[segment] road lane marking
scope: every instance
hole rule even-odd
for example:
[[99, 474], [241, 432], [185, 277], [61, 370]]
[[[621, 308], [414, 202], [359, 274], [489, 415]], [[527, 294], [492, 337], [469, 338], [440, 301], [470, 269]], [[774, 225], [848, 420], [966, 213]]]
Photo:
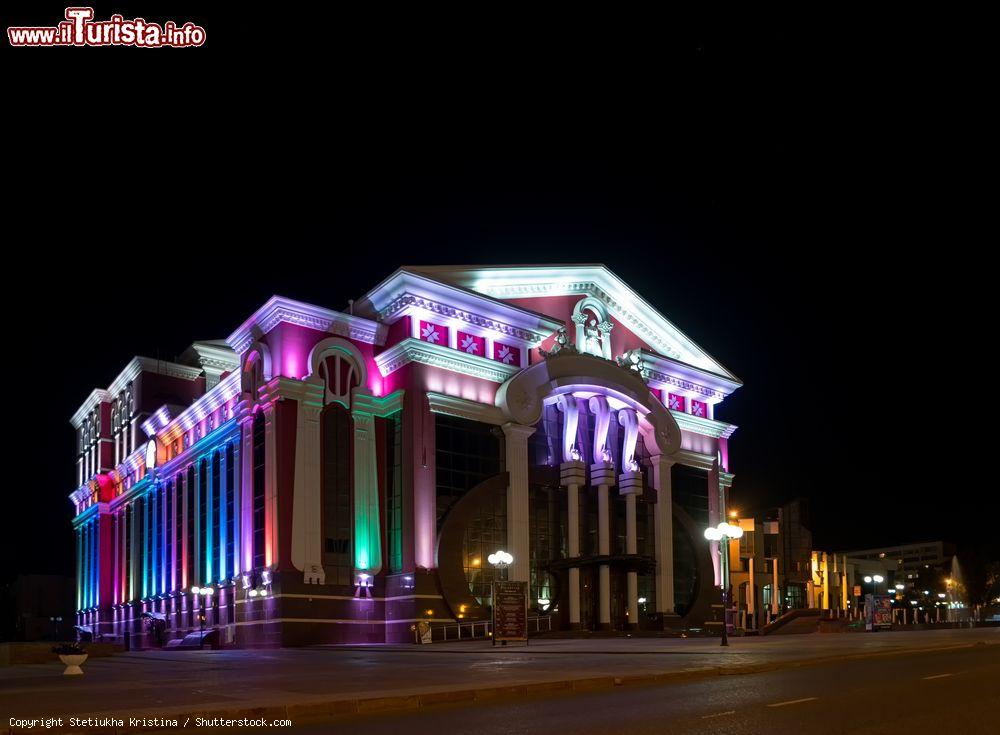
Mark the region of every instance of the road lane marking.
[[773, 708], [806, 702], [816, 700], [819, 698], [817, 697], [808, 697], [799, 699], [776, 703], [768, 704], [767, 707]]
[[728, 711], [712, 714], [702, 716], [702, 719], [706, 719], [735, 714], [735, 710]]
[[936, 679], [953, 676], [953, 673], [945, 673], [943, 674], [934, 675], [930, 676], [922, 677], [923, 680], [931, 680]]

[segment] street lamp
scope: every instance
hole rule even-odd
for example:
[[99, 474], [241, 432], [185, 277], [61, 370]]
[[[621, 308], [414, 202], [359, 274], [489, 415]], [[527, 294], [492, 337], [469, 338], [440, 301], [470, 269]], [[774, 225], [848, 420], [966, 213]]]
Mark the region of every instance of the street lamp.
[[877, 592], [877, 585], [882, 583], [884, 581], [884, 577], [880, 575], [876, 574], [871, 576], [867, 575], [863, 578], [866, 584], [873, 584], [873, 594]]
[[202, 599], [201, 610], [199, 617], [199, 648], [203, 650], [205, 612], [208, 598], [214, 594], [214, 590], [211, 586], [205, 587], [194, 586], [190, 589], [192, 594]]
[[499, 571], [502, 577], [506, 577], [505, 571], [513, 562], [513, 556], [507, 552], [499, 550], [487, 556], [487, 561]]
[[[505, 571], [513, 562], [513, 556], [507, 552], [498, 549], [497, 551], [487, 556], [487, 560], [497, 571], [499, 576], [506, 577]], [[491, 585], [491, 605], [493, 620], [493, 627], [492, 645], [496, 646], [496, 636], [495, 623], [496, 619], [495, 598], [495, 585]], [[501, 644], [506, 646], [506, 639]]]
[[731, 539], [740, 539], [744, 532], [740, 526], [722, 522], [715, 527], [708, 527], [704, 533], [705, 538], [711, 541], [721, 541], [722, 581], [721, 585], [723, 609], [723, 624], [721, 646], [728, 646], [727, 596], [729, 581], [729, 548], [728, 544]]

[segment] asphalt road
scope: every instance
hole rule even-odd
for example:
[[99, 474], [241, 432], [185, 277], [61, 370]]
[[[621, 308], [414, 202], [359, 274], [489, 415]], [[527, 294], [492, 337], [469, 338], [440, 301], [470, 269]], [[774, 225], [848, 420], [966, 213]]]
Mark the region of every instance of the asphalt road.
[[468, 732], [478, 735], [513, 735], [520, 733], [626, 734], [631, 735], [689, 733], [726, 735], [807, 732], [812, 735], [924, 732], [931, 726], [948, 733], [1000, 733], [1000, 651], [995, 647], [982, 647], [829, 663], [756, 674], [728, 676], [594, 693], [531, 698], [507, 704], [435, 707], [417, 711], [345, 717], [318, 727], [291, 727], [293, 733], [336, 733], [363, 732], [367, 735], [411, 735]]

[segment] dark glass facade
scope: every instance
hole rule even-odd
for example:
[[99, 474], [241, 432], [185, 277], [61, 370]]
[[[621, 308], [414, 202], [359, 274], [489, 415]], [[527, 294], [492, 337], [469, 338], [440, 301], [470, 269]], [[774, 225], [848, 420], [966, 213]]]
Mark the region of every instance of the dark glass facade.
[[327, 584], [350, 585], [353, 568], [351, 541], [352, 536], [351, 481], [351, 418], [349, 412], [338, 403], [331, 403], [324, 409], [321, 417], [322, 451], [323, 530], [324, 538], [324, 567]]
[[402, 460], [403, 452], [401, 416], [397, 413], [384, 419], [385, 423], [385, 489], [387, 568], [390, 573], [399, 573], [402, 569], [402, 522], [403, 473]]
[[504, 471], [504, 438], [501, 428], [491, 425], [437, 413], [435, 417], [437, 516], [437, 530], [454, 503], [477, 484]]

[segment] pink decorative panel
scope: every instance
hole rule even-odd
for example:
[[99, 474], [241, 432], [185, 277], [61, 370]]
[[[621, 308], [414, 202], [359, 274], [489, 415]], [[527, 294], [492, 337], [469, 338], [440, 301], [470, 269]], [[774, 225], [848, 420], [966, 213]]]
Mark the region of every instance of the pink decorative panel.
[[500, 342], [494, 342], [493, 359], [509, 365], [520, 366], [520, 349]]
[[687, 409], [685, 407], [686, 401], [685, 397], [671, 393], [668, 393], [668, 408], [675, 411], [683, 412]]
[[459, 350], [469, 354], [476, 355], [482, 357], [486, 357], [486, 349], [485, 338], [460, 331], [457, 332], [457, 346]]
[[420, 320], [420, 340], [435, 344], [448, 346], [448, 332], [447, 328], [426, 321]]
[[695, 400], [691, 400], [691, 414], [698, 417], [707, 418], [708, 415], [707, 404], [703, 402]]

